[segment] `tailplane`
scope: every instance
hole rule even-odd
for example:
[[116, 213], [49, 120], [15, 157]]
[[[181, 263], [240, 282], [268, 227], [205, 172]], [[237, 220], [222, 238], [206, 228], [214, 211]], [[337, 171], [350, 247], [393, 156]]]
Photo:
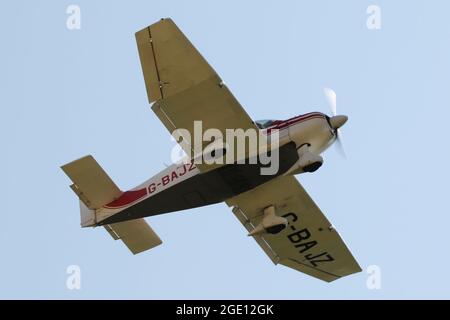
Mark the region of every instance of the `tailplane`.
[[[70, 186], [80, 200], [80, 218], [82, 227], [94, 227], [98, 225], [97, 214], [97, 210], [121, 196], [122, 192], [91, 155], [89, 155], [60, 167], [74, 183]], [[151, 228], [144, 219], [137, 219], [111, 224], [103, 226], [115, 240], [121, 239], [130, 250], [135, 254], [152, 248], [162, 243], [161, 239], [158, 236]]]
[[97, 223], [96, 218], [95, 211], [104, 205], [111, 202], [119, 197], [122, 193], [122, 192], [91, 155], [89, 155], [69, 163], [61, 167], [64, 172], [69, 176], [73, 183], [70, 187], [76, 194], [79, 198], [81, 203], [81, 227], [93, 226]]

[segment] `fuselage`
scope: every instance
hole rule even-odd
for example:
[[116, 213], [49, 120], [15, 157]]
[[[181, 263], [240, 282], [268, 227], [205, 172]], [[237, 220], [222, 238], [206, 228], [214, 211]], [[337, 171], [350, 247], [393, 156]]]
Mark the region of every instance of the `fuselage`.
[[234, 196], [252, 189], [283, 174], [297, 174], [302, 172], [298, 167], [299, 156], [298, 149], [307, 143], [310, 152], [319, 155], [332, 144], [335, 138], [335, 134], [326, 115], [318, 112], [313, 112], [281, 121], [274, 121], [269, 127], [261, 129], [263, 134], [270, 135], [274, 129], [278, 129], [279, 139], [279, 164], [277, 172], [272, 175], [260, 175], [261, 163], [226, 164], [216, 169], [203, 173], [192, 163], [173, 164], [150, 179], [133, 189], [125, 192], [117, 199], [97, 210], [98, 225], [113, 223], [138, 218], [203, 206], [224, 201]]

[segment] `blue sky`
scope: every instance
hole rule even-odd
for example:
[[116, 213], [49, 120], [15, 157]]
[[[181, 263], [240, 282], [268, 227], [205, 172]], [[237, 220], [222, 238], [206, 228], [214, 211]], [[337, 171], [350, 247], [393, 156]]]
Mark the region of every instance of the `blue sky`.
[[[450, 6], [447, 1], [246, 1], [4, 1], [0, 13], [0, 34], [2, 41], [0, 56], [0, 133], [2, 149], [0, 160], [2, 212], [0, 284], [0, 298], [182, 298], [346, 299], [351, 298], [450, 298], [447, 271], [450, 267], [448, 227], [450, 223], [447, 201], [450, 156], [448, 141], [450, 62], [450, 24], [446, 23]], [[70, 182], [58, 166], [87, 154], [92, 154], [122, 189], [131, 188], [163, 169], [174, 143], [148, 104], [133, 33], [161, 18], [171, 16], [221, 76], [253, 119], [286, 118], [312, 111], [329, 112], [323, 92], [323, 87], [331, 87], [337, 92], [339, 112], [350, 116], [343, 130], [347, 159], [342, 159], [333, 147], [324, 153], [325, 164], [316, 173], [297, 177], [340, 232], [364, 270], [370, 265], [378, 265], [381, 271], [381, 290], [368, 290], [366, 271], [328, 284], [281, 266], [275, 267], [246, 232], [225, 204], [147, 218], [165, 244], [135, 257], [119, 242], [114, 242], [103, 229], [80, 229], [77, 199], [68, 186]], [[81, 7], [81, 30], [66, 29], [66, 7], [75, 3]], [[366, 8], [373, 3], [381, 8], [382, 22], [380, 30], [368, 30]], [[70, 264], [81, 267], [81, 290], [68, 290], [66, 269]]]

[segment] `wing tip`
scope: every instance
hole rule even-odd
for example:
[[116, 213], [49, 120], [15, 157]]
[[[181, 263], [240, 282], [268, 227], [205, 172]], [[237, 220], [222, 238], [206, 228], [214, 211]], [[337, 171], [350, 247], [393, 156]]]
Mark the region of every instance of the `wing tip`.
[[135, 35], [137, 35], [141, 32], [153, 27], [162, 23], [168, 23], [175, 24], [172, 18], [169, 17], [161, 18], [157, 21], [153, 23], [142, 28], [136, 32], [135, 31]]

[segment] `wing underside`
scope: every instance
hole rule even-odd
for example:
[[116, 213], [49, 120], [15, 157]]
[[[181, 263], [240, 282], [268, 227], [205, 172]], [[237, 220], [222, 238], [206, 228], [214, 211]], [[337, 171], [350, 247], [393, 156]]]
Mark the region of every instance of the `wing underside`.
[[228, 206], [233, 207], [233, 212], [250, 233], [261, 221], [263, 216], [263, 209], [271, 205], [275, 206], [278, 215], [286, 218], [289, 223], [286, 229], [277, 234], [264, 234], [260, 236], [254, 236], [256, 241], [275, 264], [281, 264], [328, 282], [361, 271], [360, 267], [338, 233], [298, 182], [293, 176], [284, 176], [271, 181], [243, 194], [237, 196], [227, 201]]
[[[201, 121], [201, 128], [204, 132], [208, 129], [218, 129], [225, 138], [227, 129], [241, 129], [246, 130], [250, 128], [258, 130], [254, 123], [215, 71], [180, 30], [171, 19], [164, 19], [136, 33], [136, 38], [149, 101], [154, 102], [152, 109], [171, 134], [177, 129], [186, 129], [187, 134], [180, 132], [184, 143], [180, 143], [186, 153], [192, 157], [200, 153], [210, 142], [206, 141], [199, 144], [194, 144], [194, 121]], [[218, 166], [198, 165], [201, 171], [210, 170]]]

